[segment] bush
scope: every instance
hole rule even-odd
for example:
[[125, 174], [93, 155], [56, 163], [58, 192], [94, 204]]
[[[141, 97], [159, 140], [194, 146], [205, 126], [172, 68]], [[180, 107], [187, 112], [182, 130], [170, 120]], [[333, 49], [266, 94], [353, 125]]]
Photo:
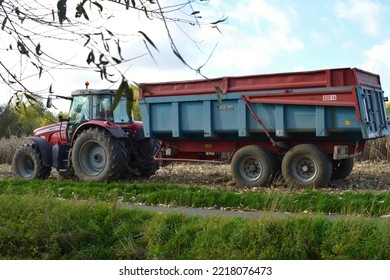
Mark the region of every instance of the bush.
[[12, 163], [12, 159], [15, 152], [18, 147], [26, 143], [28, 143], [28, 139], [24, 137], [10, 136], [12, 137], [6, 138], [0, 138], [0, 164], [10, 164]]
[[265, 218], [193, 217], [178, 213], [172, 214], [164, 214], [132, 209], [124, 209], [111, 204], [95, 202], [63, 201], [42, 196], [0, 195], [0, 259], [154, 259], [284, 259], [373, 259], [388, 260], [390, 256], [390, 223], [373, 219], [357, 218], [343, 218], [333, 221], [321, 216], [296, 218]]
[[368, 160], [390, 160], [390, 136], [386, 136], [388, 137], [379, 138], [374, 140], [369, 140], [366, 145], [365, 150], [363, 154], [363, 159]]

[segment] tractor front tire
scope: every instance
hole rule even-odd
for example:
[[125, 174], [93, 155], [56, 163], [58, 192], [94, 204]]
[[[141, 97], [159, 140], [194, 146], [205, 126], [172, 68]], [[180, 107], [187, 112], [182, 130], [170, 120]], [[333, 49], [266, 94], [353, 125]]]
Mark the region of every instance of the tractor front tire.
[[96, 128], [90, 128], [80, 134], [73, 145], [71, 157], [73, 169], [80, 181], [94, 182], [105, 181], [111, 181], [119, 178], [124, 174], [126, 163], [126, 154], [125, 141], [120, 139], [115, 138], [103, 130]]
[[14, 174], [16, 178], [27, 179], [31, 180], [36, 179], [45, 179], [49, 177], [51, 172], [51, 167], [44, 165], [41, 153], [38, 148], [35, 144], [24, 144], [17, 149], [13, 157], [12, 165]]

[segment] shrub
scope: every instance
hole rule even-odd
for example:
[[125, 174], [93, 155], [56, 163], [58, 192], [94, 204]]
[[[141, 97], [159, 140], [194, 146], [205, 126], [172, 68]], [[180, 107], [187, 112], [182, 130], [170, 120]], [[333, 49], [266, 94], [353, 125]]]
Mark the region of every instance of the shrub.
[[26, 143], [28, 143], [28, 139], [24, 137], [11, 136], [10, 138], [0, 138], [0, 164], [10, 164], [12, 163], [12, 159], [15, 152], [18, 147]]

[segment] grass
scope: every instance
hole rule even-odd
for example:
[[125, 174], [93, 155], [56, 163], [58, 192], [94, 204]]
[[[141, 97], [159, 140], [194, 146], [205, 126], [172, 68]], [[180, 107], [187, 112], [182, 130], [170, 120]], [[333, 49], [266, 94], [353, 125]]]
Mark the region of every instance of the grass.
[[0, 259], [176, 259], [335, 259], [390, 259], [390, 222], [364, 219], [348, 218], [331, 221], [323, 217], [278, 219], [253, 219], [218, 217], [191, 217], [180, 214], [162, 214], [118, 208], [109, 203], [85, 201], [77, 203], [55, 199], [49, 196], [0, 194]]
[[390, 195], [388, 191], [348, 191], [332, 193], [315, 189], [299, 190], [289, 190], [281, 192], [273, 191], [253, 192], [249, 191], [237, 192], [230, 190], [223, 190], [197, 187], [190, 187], [170, 184], [122, 183], [85, 183], [69, 181], [48, 180], [42, 181], [29, 181], [13, 179], [0, 180], [0, 195], [31, 195], [48, 196], [54, 198], [77, 200], [87, 200], [111, 202], [136, 202], [151, 205], [160, 204], [201, 208], [233, 208], [285, 212], [293, 212], [300, 213], [304, 212], [342, 214], [376, 217], [390, 214]]

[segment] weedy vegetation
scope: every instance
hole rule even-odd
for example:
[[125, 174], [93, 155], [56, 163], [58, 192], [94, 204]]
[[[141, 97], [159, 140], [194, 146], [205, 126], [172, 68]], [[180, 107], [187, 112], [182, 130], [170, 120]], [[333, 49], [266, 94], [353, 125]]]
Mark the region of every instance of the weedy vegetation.
[[[270, 188], [236, 189], [227, 165], [178, 164], [160, 170], [152, 178], [108, 183], [91, 183], [63, 180], [53, 171], [50, 179], [43, 181], [28, 181], [14, 179], [9, 164], [0, 164], [0, 259], [390, 259], [390, 193], [390, 170], [387, 151], [390, 140], [386, 138], [370, 142], [363, 157], [355, 163], [354, 172], [346, 179], [332, 182], [327, 188], [298, 190], [285, 187], [277, 178]], [[275, 213], [286, 212], [300, 214], [286, 218], [275, 215], [258, 218], [235, 218], [224, 216], [203, 217], [180, 214], [167, 214], [124, 208], [129, 203], [215, 209], [230, 211], [265, 211]], [[9, 139], [0, 139], [0, 161], [9, 163], [14, 149], [25, 142], [16, 137]]]

